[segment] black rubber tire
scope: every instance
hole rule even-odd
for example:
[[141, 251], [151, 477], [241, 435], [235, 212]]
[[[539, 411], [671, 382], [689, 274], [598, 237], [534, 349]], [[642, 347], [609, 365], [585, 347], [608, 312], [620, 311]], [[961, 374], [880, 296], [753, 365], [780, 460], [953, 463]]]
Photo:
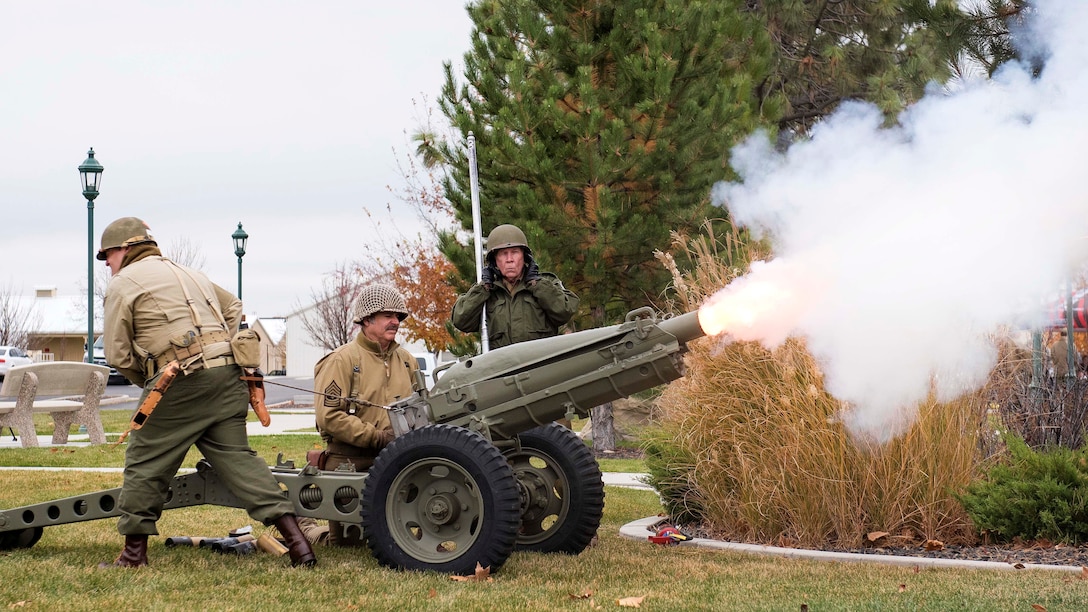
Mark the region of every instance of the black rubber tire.
[[39, 541], [43, 533], [43, 527], [31, 527], [14, 531], [0, 533], [0, 551], [6, 551], [21, 548], [29, 548]]
[[411, 431], [397, 438], [378, 455], [365, 480], [362, 496], [361, 513], [363, 534], [373, 555], [381, 565], [397, 569], [430, 571], [471, 576], [478, 565], [496, 571], [512, 553], [519, 526], [520, 500], [517, 483], [506, 459], [496, 447], [479, 434], [460, 427], [445, 425], [434, 425]]
[[553, 423], [532, 429], [519, 435], [521, 450], [507, 452], [507, 458], [513, 469], [526, 502], [523, 508], [516, 550], [578, 554], [590, 544], [596, 534], [603, 514], [605, 493], [602, 474], [592, 452], [574, 432], [561, 425]]

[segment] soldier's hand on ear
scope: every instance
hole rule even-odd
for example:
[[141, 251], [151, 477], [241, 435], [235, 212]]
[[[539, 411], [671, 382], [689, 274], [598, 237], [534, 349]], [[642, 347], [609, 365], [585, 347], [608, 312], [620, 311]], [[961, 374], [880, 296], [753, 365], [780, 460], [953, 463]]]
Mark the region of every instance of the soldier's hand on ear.
[[541, 279], [541, 274], [538, 266], [531, 256], [527, 256], [527, 269], [525, 275], [525, 280], [528, 286], [532, 286]]

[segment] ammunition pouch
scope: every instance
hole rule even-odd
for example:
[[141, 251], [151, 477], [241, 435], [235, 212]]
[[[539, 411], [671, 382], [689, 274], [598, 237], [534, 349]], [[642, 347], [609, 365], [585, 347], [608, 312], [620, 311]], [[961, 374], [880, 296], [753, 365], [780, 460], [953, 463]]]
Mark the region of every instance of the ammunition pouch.
[[244, 368], [256, 368], [260, 366], [260, 338], [256, 331], [250, 328], [246, 328], [238, 331], [230, 340], [230, 344], [231, 350], [238, 365]]
[[[204, 361], [231, 355], [230, 335], [227, 331], [216, 330], [197, 335], [193, 330], [170, 338], [169, 344], [163, 353], [155, 357], [155, 364], [157, 369], [161, 369], [164, 365], [174, 360], [186, 365], [203, 356]], [[228, 365], [222, 363], [216, 365]]]
[[323, 450], [313, 449], [306, 452], [307, 464], [315, 467], [320, 470], [325, 470], [329, 453], [327, 450]]

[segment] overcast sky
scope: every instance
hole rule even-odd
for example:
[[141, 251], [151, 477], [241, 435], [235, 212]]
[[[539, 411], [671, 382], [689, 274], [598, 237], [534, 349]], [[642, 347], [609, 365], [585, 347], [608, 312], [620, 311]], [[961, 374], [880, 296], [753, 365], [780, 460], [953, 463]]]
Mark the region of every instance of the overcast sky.
[[[386, 188], [402, 183], [396, 157], [408, 151], [406, 134], [421, 124], [424, 95], [433, 103], [441, 88], [443, 60], [459, 66], [472, 28], [462, 0], [338, 1], [289, 2], [244, 0], [173, 3], [131, 0], [92, 3], [48, 0], [40, 2], [5, 2], [0, 14], [6, 30], [0, 40], [0, 245], [0, 285], [28, 295], [38, 286], [56, 286], [61, 294], [85, 293], [87, 270], [87, 210], [77, 170], [91, 146], [105, 169], [94, 209], [94, 248], [97, 252], [102, 228], [120, 216], [141, 216], [164, 249], [183, 236], [205, 257], [203, 268], [215, 282], [234, 291], [237, 287], [237, 264], [230, 236], [240, 221], [251, 237], [243, 265], [243, 295], [247, 316], [282, 316], [294, 310], [338, 263], [363, 257], [360, 245], [375, 233], [363, 207], [379, 213], [400, 203]], [[389, 221], [413, 232], [412, 214]]]

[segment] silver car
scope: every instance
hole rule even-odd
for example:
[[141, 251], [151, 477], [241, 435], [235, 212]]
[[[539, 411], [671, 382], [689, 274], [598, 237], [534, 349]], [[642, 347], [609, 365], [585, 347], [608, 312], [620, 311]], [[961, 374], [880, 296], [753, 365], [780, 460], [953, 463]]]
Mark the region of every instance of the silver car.
[[11, 367], [19, 366], [33, 363], [33, 361], [22, 348], [7, 346], [0, 346], [0, 381], [7, 374]]

